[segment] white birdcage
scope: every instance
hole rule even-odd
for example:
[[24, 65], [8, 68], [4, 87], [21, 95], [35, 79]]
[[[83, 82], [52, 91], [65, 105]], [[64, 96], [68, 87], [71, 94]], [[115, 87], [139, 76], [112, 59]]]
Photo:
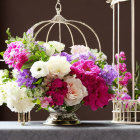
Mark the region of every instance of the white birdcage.
[[[116, 25], [117, 27], [117, 41], [118, 47], [117, 45], [118, 55], [120, 52], [120, 16], [120, 2], [124, 1], [129, 2], [131, 1], [131, 57], [132, 79], [132, 100], [128, 100], [124, 101], [120, 100], [113, 100], [113, 118], [112, 122], [117, 123], [134, 124], [140, 124], [140, 121], [138, 117], [140, 114], [140, 110], [138, 109], [139, 103], [139, 101], [135, 100], [135, 0], [112, 0], [107, 2], [112, 2], [113, 14], [113, 65], [115, 62], [115, 53], [116, 31]], [[117, 26], [116, 23], [116, 9], [117, 11]], [[119, 74], [118, 76], [118, 83], [119, 85]], [[118, 87], [118, 92], [120, 91], [119, 86]], [[119, 66], [119, 61], [117, 63]]]
[[[50, 33], [54, 26], [58, 24], [59, 30], [59, 42], [61, 42], [61, 37], [62, 31], [61, 27], [62, 25], [66, 26], [67, 29], [70, 34], [72, 42], [72, 45], [75, 45], [73, 34], [71, 28], [73, 28], [77, 30], [81, 35], [84, 41], [86, 47], [88, 46], [87, 39], [85, 36], [85, 35], [81, 29], [77, 26], [79, 23], [80, 27], [81, 25], [85, 27], [92, 32], [97, 40], [97, 42], [99, 46], [99, 51], [101, 51], [101, 44], [98, 36], [94, 29], [92, 28], [88, 25], [80, 21], [72, 20], [68, 20], [64, 18], [61, 14], [62, 8], [62, 4], [61, 6], [60, 0], [57, 0], [56, 7], [55, 5], [56, 12], [57, 14], [50, 20], [42, 21], [38, 23], [37, 23], [33, 26], [31, 28], [32, 32], [33, 30], [34, 39], [35, 41], [37, 37], [40, 32], [44, 29], [49, 26], [49, 28], [47, 32], [46, 41], [47, 43], [49, 38]], [[38, 30], [36, 31], [35, 31], [36, 29]], [[36, 28], [40, 28], [38, 29]]]

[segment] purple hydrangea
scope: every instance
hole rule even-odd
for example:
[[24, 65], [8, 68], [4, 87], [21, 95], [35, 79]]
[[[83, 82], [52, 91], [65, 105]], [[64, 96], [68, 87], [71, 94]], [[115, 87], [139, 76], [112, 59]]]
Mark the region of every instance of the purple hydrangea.
[[100, 76], [105, 80], [108, 85], [112, 85], [112, 83], [115, 79], [116, 78], [118, 77], [118, 73], [113, 66], [109, 65], [105, 65], [103, 70], [101, 70]]
[[73, 56], [73, 60], [91, 60], [95, 62], [96, 61], [96, 57], [93, 53], [89, 52], [85, 52], [87, 53], [76, 54], [78, 55]]
[[31, 88], [35, 88], [35, 85], [32, 84], [34, 83], [38, 80], [36, 78], [32, 77], [30, 71], [26, 69], [24, 69], [23, 72], [20, 72], [17, 78], [17, 81], [15, 82], [18, 82], [18, 86], [21, 86], [19, 87], [24, 86]]
[[72, 55], [69, 54], [65, 52], [63, 52], [62, 51], [61, 56], [65, 56], [68, 62], [70, 62], [74, 59], [72, 59]]

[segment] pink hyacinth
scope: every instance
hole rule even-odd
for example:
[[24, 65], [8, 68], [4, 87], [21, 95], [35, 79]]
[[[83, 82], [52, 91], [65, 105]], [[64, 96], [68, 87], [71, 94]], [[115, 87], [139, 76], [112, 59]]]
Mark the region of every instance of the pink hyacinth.
[[29, 53], [27, 52], [26, 51], [23, 47], [24, 45], [23, 46], [22, 42], [18, 41], [14, 42], [13, 42], [9, 44], [8, 43], [8, 47], [4, 54], [4, 59], [7, 65], [8, 64], [10, 66], [11, 66], [16, 69], [20, 70], [24, 63], [28, 61], [28, 57]]
[[96, 110], [101, 107], [103, 107], [108, 104], [108, 103], [111, 98], [111, 96], [108, 92], [108, 88], [106, 84], [104, 79], [99, 75], [100, 71], [100, 68], [96, 65], [95, 65], [93, 61], [87, 60], [82, 60], [75, 63], [71, 66], [71, 73], [77, 75], [75, 76], [81, 80], [83, 85], [87, 88], [88, 92], [88, 96], [84, 97], [85, 105], [90, 105], [92, 110]]
[[120, 63], [118, 68], [118, 65], [115, 66], [117, 71], [119, 70], [121, 73], [122, 71], [122, 73], [127, 71], [126, 64], [124, 63]]
[[125, 61], [126, 59], [125, 53], [124, 52], [120, 52], [119, 56], [117, 53], [115, 56], [115, 57], [118, 62], [118, 56], [121, 61]]
[[120, 82], [119, 80], [120, 85], [125, 86], [127, 85], [130, 79], [132, 79], [132, 74], [129, 72], [128, 72], [124, 74], [126, 75], [124, 76], [120, 76]]
[[122, 72], [126, 72], [127, 71], [126, 64], [124, 63], [120, 64], [119, 65], [119, 70]]

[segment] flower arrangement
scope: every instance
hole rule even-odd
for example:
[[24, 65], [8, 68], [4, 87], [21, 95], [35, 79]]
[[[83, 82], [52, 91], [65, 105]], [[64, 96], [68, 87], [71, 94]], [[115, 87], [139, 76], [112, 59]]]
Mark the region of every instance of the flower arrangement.
[[[117, 78], [118, 74], [116, 70], [113, 66], [107, 64], [107, 57], [101, 52], [99, 52], [95, 49], [91, 49], [82, 45], [76, 45], [71, 47], [71, 54], [64, 52], [65, 46], [64, 44], [56, 41], [42, 42], [44, 41], [34, 41], [32, 29], [28, 30], [23, 36], [23, 38], [15, 37], [17, 38], [12, 37], [10, 32], [8, 28], [7, 32], [8, 36], [7, 44], [7, 48], [5, 52], [2, 52], [5, 63], [8, 64], [9, 68], [13, 68], [12, 72], [5, 70], [0, 70], [0, 106], [5, 102], [12, 111], [21, 113], [31, 111], [34, 106], [38, 105], [39, 109], [43, 109], [48, 110], [49, 107], [53, 108], [57, 106], [60, 106], [65, 108], [74, 106], [80, 104], [89, 105], [94, 111], [107, 105], [109, 101], [113, 96], [114, 90], [112, 89], [113, 81]], [[119, 65], [124, 72], [125, 68], [125, 65]], [[124, 77], [122, 77], [124, 81], [121, 81], [125, 83]], [[129, 72], [125, 74], [129, 76]]]

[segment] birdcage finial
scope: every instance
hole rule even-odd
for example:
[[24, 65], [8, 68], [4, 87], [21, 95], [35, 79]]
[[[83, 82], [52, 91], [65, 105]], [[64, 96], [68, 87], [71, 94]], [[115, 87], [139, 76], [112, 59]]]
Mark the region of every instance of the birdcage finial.
[[55, 8], [58, 16], [59, 14], [60, 16], [60, 14], [62, 10], [62, 6], [60, 2], [60, 0], [57, 0], [57, 2]]

